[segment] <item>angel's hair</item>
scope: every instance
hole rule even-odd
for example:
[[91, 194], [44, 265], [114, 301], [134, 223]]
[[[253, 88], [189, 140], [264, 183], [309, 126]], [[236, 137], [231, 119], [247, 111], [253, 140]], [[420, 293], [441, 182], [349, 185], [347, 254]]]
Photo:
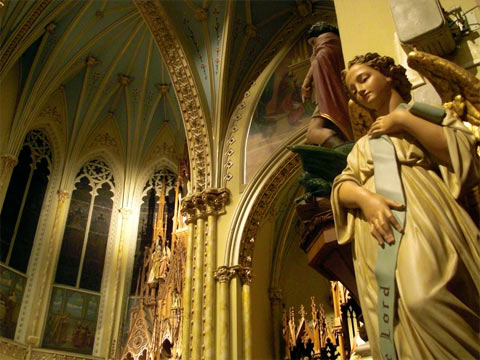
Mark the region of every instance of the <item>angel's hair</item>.
[[411, 100], [411, 93], [412, 85], [406, 75], [406, 69], [400, 65], [395, 65], [393, 58], [386, 56], [381, 56], [377, 53], [365, 53], [367, 54], [357, 56], [348, 63], [348, 70], [343, 70], [342, 73], [342, 79], [346, 89], [347, 89], [347, 94], [354, 100], [347, 88], [345, 80], [347, 72], [354, 65], [361, 64], [366, 65], [382, 73], [383, 75], [392, 79], [392, 86], [407, 103]]

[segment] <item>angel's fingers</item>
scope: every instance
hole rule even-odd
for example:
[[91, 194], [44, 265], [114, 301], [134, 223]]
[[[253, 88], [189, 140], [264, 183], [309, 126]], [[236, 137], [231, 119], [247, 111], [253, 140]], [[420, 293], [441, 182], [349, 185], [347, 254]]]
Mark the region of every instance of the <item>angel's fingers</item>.
[[394, 242], [394, 238], [393, 233], [391, 227], [389, 223], [386, 219], [380, 219], [375, 221], [375, 225], [378, 233], [381, 235], [384, 240], [385, 241], [390, 244], [390, 243]]
[[405, 209], [405, 205], [391, 199], [387, 198], [386, 199], [387, 205], [392, 209], [401, 211]]
[[403, 228], [392, 213], [388, 216], [388, 220], [392, 226], [393, 225], [395, 228], [395, 229], [401, 233], [405, 230]]
[[383, 247], [384, 245], [384, 240], [383, 238], [377, 230], [375, 225], [373, 224], [371, 224], [371, 233], [373, 236], [377, 241], [379, 245]]

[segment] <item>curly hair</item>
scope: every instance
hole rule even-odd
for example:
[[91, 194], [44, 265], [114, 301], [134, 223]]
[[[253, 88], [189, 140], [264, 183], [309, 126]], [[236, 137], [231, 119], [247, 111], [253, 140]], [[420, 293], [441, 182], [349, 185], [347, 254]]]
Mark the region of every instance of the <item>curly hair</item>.
[[306, 34], [307, 40], [313, 37], [317, 37], [322, 34], [330, 32], [335, 34], [339, 37], [339, 32], [338, 28], [328, 23], [323, 21], [319, 21], [311, 26], [307, 32]]
[[382, 73], [383, 75], [392, 79], [392, 86], [407, 103], [412, 99], [411, 93], [412, 85], [406, 75], [406, 69], [400, 65], [395, 65], [393, 58], [386, 56], [382, 56], [377, 53], [365, 53], [367, 54], [357, 56], [348, 63], [348, 70], [342, 70], [342, 79], [348, 95], [353, 99], [346, 85], [345, 79], [347, 71], [354, 65], [361, 64], [366, 65]]

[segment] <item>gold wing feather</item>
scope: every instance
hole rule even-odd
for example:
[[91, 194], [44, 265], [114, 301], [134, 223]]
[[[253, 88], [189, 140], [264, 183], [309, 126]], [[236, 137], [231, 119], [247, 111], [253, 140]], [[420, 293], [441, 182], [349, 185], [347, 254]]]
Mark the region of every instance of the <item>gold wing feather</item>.
[[464, 121], [476, 126], [480, 126], [480, 80], [467, 70], [447, 60], [434, 55], [418, 51], [413, 51], [409, 53], [407, 60], [409, 67], [417, 71], [429, 80], [440, 96], [445, 107], [451, 110], [460, 118]]
[[[480, 140], [480, 80], [476, 78], [473, 74], [461, 67], [447, 60], [434, 55], [417, 51], [413, 51], [408, 56], [407, 61], [409, 66], [428, 79], [441, 97], [444, 107], [451, 110], [458, 117], [463, 120], [465, 124], [473, 133], [479, 144]], [[478, 184], [459, 200], [468, 211], [475, 223], [480, 223], [480, 187]], [[480, 156], [480, 146], [477, 146], [477, 152]]]
[[349, 111], [349, 115], [355, 142], [364, 135], [365, 135], [371, 126], [373, 124], [374, 120], [369, 111], [362, 107], [352, 100], [349, 100], [348, 105]]

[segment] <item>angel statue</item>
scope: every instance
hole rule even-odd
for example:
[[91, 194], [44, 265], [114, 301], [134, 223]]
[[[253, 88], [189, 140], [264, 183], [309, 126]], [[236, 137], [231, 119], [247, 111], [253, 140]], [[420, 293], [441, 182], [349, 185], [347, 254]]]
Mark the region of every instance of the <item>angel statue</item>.
[[410, 103], [412, 86], [405, 74], [405, 68], [395, 64], [392, 58], [372, 53], [354, 57], [342, 75], [350, 98], [352, 125], [359, 138], [348, 155], [346, 169], [333, 181], [331, 199], [338, 242], [342, 244], [352, 242], [354, 267], [360, 302], [374, 359], [480, 359], [480, 231], [472, 218], [457, 200], [479, 184], [480, 166], [474, 134], [464, 125], [463, 120], [478, 125], [480, 102], [480, 81], [466, 71], [445, 60], [429, 54], [414, 52], [409, 55], [408, 64], [428, 78], [447, 104], [442, 108], [424, 104]]

